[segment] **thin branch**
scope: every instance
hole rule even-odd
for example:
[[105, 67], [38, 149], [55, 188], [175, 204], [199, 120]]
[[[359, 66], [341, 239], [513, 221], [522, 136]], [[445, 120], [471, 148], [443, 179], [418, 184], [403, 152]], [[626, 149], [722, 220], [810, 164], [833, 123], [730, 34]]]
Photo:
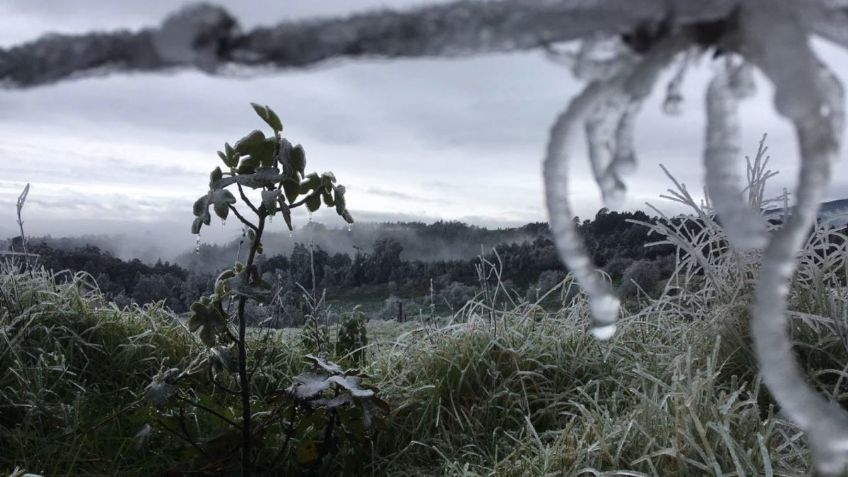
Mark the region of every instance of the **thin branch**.
[[252, 202], [248, 197], [244, 191], [243, 187], [240, 183], [236, 182], [237, 187], [239, 191], [240, 196], [245, 203], [251, 210], [255, 215], [260, 215], [258, 210]]
[[179, 400], [211, 414], [217, 417], [232, 426], [241, 430], [241, 426], [225, 416], [210, 408], [204, 405], [187, 398], [178, 395], [174, 396]]
[[209, 458], [209, 456], [204, 449], [190, 439], [184, 436], [178, 432], [165, 425], [161, 419], [157, 419], [158, 426], [180, 439], [186, 442], [191, 445], [201, 453], [204, 457]]
[[233, 205], [229, 205], [230, 210], [231, 210], [238, 219], [246, 226], [256, 231], [258, 230], [258, 227], [250, 222], [250, 221], [243, 217]]

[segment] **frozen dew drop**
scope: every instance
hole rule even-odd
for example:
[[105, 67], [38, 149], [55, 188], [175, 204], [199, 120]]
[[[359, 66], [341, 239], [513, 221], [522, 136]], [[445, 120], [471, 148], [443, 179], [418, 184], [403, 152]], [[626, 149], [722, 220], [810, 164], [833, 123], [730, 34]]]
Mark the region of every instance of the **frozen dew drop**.
[[308, 222], [311, 223], [313, 218], [313, 215], [311, 211], [309, 212], [308, 213]]
[[201, 239], [200, 234], [197, 234], [196, 237], [196, 241], [195, 245], [194, 254], [198, 255], [200, 252]]
[[347, 226], [347, 231], [350, 232], [352, 231], [352, 226], [353, 225], [349, 224]]
[[292, 238], [293, 237], [293, 233], [291, 230], [289, 233], [289, 238]]
[[607, 340], [611, 338], [615, 333], [617, 328], [615, 324], [609, 324], [611, 325], [600, 326], [596, 326], [591, 329], [591, 332], [594, 337], [599, 340]]
[[222, 228], [225, 228], [226, 226], [226, 219], [222, 219], [221, 222]]

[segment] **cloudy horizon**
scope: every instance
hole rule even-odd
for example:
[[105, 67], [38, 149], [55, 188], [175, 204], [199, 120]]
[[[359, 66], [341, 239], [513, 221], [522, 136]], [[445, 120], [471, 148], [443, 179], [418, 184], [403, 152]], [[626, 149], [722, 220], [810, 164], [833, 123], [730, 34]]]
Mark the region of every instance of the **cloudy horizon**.
[[[539, 51], [452, 59], [346, 60], [302, 70], [274, 71], [237, 77], [212, 77], [196, 71], [122, 74], [78, 79], [26, 90], [0, 90], [0, 239], [16, 234], [15, 200], [26, 182], [32, 184], [24, 215], [28, 235], [123, 234], [186, 249], [195, 241], [190, 234], [191, 203], [206, 191], [209, 171], [220, 163], [214, 151], [263, 125], [248, 102], [266, 103], [281, 115], [287, 139], [305, 145], [309, 170], [331, 170], [348, 189], [348, 205], [357, 221], [412, 221], [459, 220], [492, 228], [546, 220], [540, 167], [550, 125], [581, 85], [566, 69], [553, 63]], [[663, 164], [693, 192], [701, 190], [705, 87], [712, 71], [708, 58], [686, 73], [684, 114], [668, 117], [660, 109], [668, 72], [644, 108], [636, 125], [639, 171], [628, 179], [629, 193], [624, 210], [643, 209], [646, 201], [665, 207], [658, 195], [671, 185], [657, 165]], [[0, 46], [9, 47], [51, 32], [75, 33], [156, 25], [179, 6], [176, 1], [101, 4], [90, 0], [50, 5], [19, 0], [0, 4]], [[758, 76], [758, 95], [742, 104], [743, 151], [753, 156], [762, 133], [768, 133], [772, 168], [781, 172], [771, 183], [771, 195], [793, 186], [798, 159], [792, 131], [770, 106], [770, 86]], [[254, 2], [222, 3], [246, 27], [320, 15], [339, 16], [388, 3], [378, 2]], [[592, 217], [602, 204], [582, 151], [572, 166], [571, 188], [575, 211], [581, 217]], [[834, 166], [834, 181], [825, 199], [848, 198], [848, 168], [843, 160]], [[815, 46], [844, 82], [848, 56], [821, 42]], [[221, 241], [238, 234], [238, 225], [232, 221], [205, 229], [204, 240]], [[331, 227], [338, 222], [333, 214], [315, 216]], [[404, 1], [390, 5], [409, 8], [422, 2]]]

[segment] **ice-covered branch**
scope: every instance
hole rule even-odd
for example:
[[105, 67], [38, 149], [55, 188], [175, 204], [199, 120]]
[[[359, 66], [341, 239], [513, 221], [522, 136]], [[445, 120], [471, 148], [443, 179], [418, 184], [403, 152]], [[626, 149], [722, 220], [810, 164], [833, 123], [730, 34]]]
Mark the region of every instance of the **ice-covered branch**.
[[674, 28], [726, 18], [738, 4], [740, 0], [714, 0], [694, 2], [687, 0], [540, 0], [502, 1], [493, 2], [459, 2], [426, 6], [403, 11], [380, 10], [346, 17], [287, 22], [243, 32], [239, 30], [236, 20], [221, 7], [199, 5], [172, 15], [162, 25], [135, 32], [119, 31], [71, 35], [51, 35], [20, 45], [0, 50], [0, 82], [8, 87], [30, 87], [88, 74], [104, 74], [117, 71], [149, 71], [183, 67], [199, 68], [212, 73], [227, 73], [233, 65], [290, 68], [303, 67], [339, 57], [446, 57], [526, 50], [556, 43], [602, 35], [612, 36], [631, 32], [642, 26], [673, 18]]
[[623, 63], [618, 72], [593, 81], [575, 98], [557, 119], [551, 130], [543, 168], [549, 220], [559, 255], [588, 294], [594, 334], [602, 339], [611, 337], [614, 332], [619, 303], [609, 286], [596, 272], [572, 218], [568, 189], [568, 165], [572, 149], [584, 123], [588, 142], [589, 156], [596, 179], [605, 199], [615, 201], [623, 198], [624, 188], [620, 175], [626, 168], [636, 167], [632, 133], [632, 123], [641, 103], [651, 90], [659, 73], [687, 43], [683, 37], [672, 37], [661, 42], [639, 61]]
[[707, 88], [706, 102], [707, 122], [704, 161], [706, 172], [706, 185], [709, 198], [722, 223], [729, 238], [734, 245], [742, 249], [763, 248], [767, 241], [765, 221], [760, 212], [747, 206], [745, 201], [738, 170], [741, 151], [737, 101], [749, 95], [753, 89], [753, 79], [750, 66], [744, 63], [736, 64], [729, 57], [721, 66]]
[[767, 75], [775, 87], [775, 105], [778, 111], [794, 124], [802, 158], [797, 187], [794, 212], [774, 235], [765, 252], [753, 310], [752, 332], [756, 353], [765, 383], [786, 414], [807, 433], [817, 468], [824, 474], [837, 475], [848, 463], [848, 414], [836, 404], [819, 395], [805, 380], [792, 352], [792, 344], [787, 328], [786, 311], [789, 288], [796, 266], [796, 255], [815, 220], [818, 204], [829, 181], [831, 162], [836, 159], [841, 144], [844, 125], [844, 93], [838, 81], [817, 59], [809, 47], [807, 33], [798, 20], [797, 4], [790, 1], [749, 0], [741, 14], [741, 52]]

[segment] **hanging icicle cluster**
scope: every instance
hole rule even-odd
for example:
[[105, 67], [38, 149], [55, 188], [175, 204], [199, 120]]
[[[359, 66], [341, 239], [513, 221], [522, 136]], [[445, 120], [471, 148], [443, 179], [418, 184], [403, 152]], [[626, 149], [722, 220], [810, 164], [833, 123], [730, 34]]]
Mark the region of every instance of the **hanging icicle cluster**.
[[[707, 193], [732, 245], [739, 250], [763, 249], [763, 264], [753, 307], [752, 335], [764, 380], [784, 413], [806, 432], [820, 473], [834, 476], [848, 465], [848, 413], [820, 395], [805, 381], [791, 350], [786, 318], [787, 296], [796, 265], [796, 255], [815, 220], [818, 205], [829, 180], [831, 163], [837, 158], [844, 128], [844, 98], [842, 86], [830, 70], [816, 58], [809, 45], [809, 31], [802, 25], [803, 7], [790, 0], [751, 0], [742, 3], [733, 31], [718, 38], [723, 56], [706, 93], [707, 126], [704, 159]], [[633, 122], [642, 102], [656, 82], [659, 71], [696, 42], [692, 31], [672, 32], [649, 48], [641, 58], [624, 52], [617, 58], [591, 61], [591, 51], [598, 43], [587, 43], [579, 53], [566, 59], [576, 75], [590, 82], [573, 100], [552, 126], [544, 164], [547, 207], [559, 255], [588, 293], [594, 335], [604, 340], [614, 334], [619, 301], [594, 268], [572, 220], [567, 187], [569, 157], [583, 127], [593, 173], [606, 205], [614, 207], [622, 202], [625, 187], [621, 177], [636, 166], [633, 144]], [[760, 69], [775, 86], [774, 108], [795, 126], [802, 161], [795, 195], [797, 199], [793, 212], [782, 228], [769, 235], [760, 212], [749, 207], [736, 170], [741, 156], [737, 103], [753, 92], [752, 65]], [[667, 102], [679, 105], [682, 68], [669, 85]]]

